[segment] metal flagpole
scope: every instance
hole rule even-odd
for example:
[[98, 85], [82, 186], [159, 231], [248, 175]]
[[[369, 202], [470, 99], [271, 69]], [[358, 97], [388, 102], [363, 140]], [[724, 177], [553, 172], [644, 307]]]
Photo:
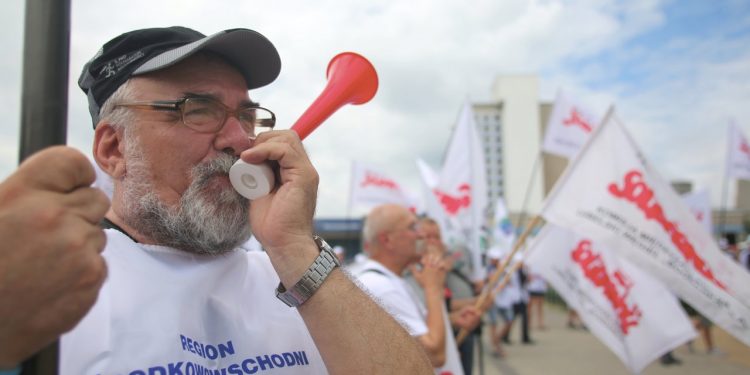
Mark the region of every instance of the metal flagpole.
[[[21, 133], [19, 149], [19, 163], [35, 152], [52, 145], [65, 144], [66, 134], [69, 50], [70, 26], [70, 0], [26, 0], [21, 111]], [[58, 351], [58, 343], [55, 341], [22, 364], [22, 375], [57, 375]]]
[[38, 150], [52, 145], [65, 144], [67, 128], [68, 72], [70, 21], [70, 0], [27, 0], [26, 4], [21, 115], [20, 162]]

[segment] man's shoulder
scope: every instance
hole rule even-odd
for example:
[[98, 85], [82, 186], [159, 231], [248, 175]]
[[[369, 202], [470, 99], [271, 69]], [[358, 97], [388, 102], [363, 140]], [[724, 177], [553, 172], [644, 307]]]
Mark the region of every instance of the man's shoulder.
[[381, 298], [391, 294], [400, 294], [403, 290], [403, 280], [399, 277], [395, 275], [377, 262], [372, 262], [372, 263], [364, 265], [355, 275], [361, 284], [373, 295]]
[[369, 280], [371, 279], [376, 280], [380, 280], [381, 282], [390, 281], [397, 279], [398, 277], [377, 261], [370, 259], [368, 259], [358, 266], [356, 271], [353, 275], [361, 280]]

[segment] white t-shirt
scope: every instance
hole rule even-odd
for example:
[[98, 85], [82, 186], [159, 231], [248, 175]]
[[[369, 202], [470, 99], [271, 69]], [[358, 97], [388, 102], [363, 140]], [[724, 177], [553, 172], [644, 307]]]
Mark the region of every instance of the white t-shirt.
[[155, 374], [207, 374], [209, 369], [226, 375], [254, 373], [258, 374], [327, 373], [324, 363], [299, 313], [276, 298], [274, 291], [279, 281], [266, 253], [238, 249], [221, 256], [200, 256], [161, 246], [137, 244], [119, 231], [106, 229], [107, 245], [103, 253], [108, 267], [108, 275], [95, 305], [78, 325], [61, 339], [60, 375], [98, 374], [148, 375]]
[[[395, 274], [376, 261], [369, 259], [362, 263], [356, 275], [360, 282], [379, 303], [387, 311], [414, 337], [420, 336], [429, 333], [426, 324], [427, 310], [423, 303], [419, 292], [415, 291], [407, 280]], [[445, 344], [445, 363], [442, 367], [434, 369], [436, 374], [445, 375], [463, 375], [463, 370], [453, 333], [445, 306], [443, 305], [443, 315], [446, 339]]]
[[368, 258], [362, 263], [356, 276], [371, 296], [375, 297], [382, 307], [387, 311], [413, 336], [420, 336], [427, 334], [428, 330], [425, 323], [427, 310], [415, 293], [404, 279], [389, 270], [378, 262]]

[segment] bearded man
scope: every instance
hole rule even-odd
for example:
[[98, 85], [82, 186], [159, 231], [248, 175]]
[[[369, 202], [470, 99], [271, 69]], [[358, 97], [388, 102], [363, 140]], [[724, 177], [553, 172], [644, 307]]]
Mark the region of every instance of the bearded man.
[[[107, 244], [103, 253], [109, 273], [93, 308], [75, 329], [61, 339], [61, 374], [146, 374], [363, 373], [430, 373], [429, 361], [409, 335], [342, 273], [328, 244], [313, 235], [312, 221], [319, 179], [295, 132], [273, 130], [275, 114], [250, 99], [247, 91], [271, 83], [279, 73], [281, 62], [274, 46], [263, 35], [248, 29], [227, 30], [208, 37], [192, 29], [173, 27], [131, 31], [108, 42], [84, 68], [78, 83], [87, 96], [95, 130], [93, 155], [97, 165], [113, 180], [112, 204], [105, 221]], [[274, 163], [279, 184], [269, 195], [249, 202], [232, 188], [227, 171], [239, 158], [249, 163]], [[266, 252], [244, 251], [238, 247], [250, 237], [251, 230]]]

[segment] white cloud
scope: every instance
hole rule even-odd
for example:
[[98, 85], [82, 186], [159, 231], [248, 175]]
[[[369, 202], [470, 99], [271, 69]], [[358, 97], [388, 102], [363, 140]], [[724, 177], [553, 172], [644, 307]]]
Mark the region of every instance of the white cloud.
[[[81, 67], [105, 41], [127, 30], [144, 27], [186, 25], [208, 34], [229, 27], [245, 27], [258, 30], [274, 42], [282, 55], [283, 71], [276, 83], [250, 94], [278, 114], [281, 127], [290, 126], [325, 87], [325, 69], [331, 56], [347, 50], [360, 52], [372, 61], [380, 76], [380, 90], [373, 101], [362, 106], [345, 106], [304, 142], [321, 176], [318, 214], [325, 217], [346, 215], [351, 159], [373, 163], [414, 190], [418, 188], [414, 158], [421, 156], [436, 167], [440, 162], [458, 111], [464, 100], [487, 101], [494, 76], [505, 73], [542, 73], [542, 99], [551, 100], [558, 87], [566, 87], [600, 108], [614, 102], [646, 153], [667, 177], [685, 176], [706, 180], [714, 179], [724, 135], [723, 116], [734, 115], [741, 124], [750, 122], [749, 111], [737, 106], [748, 99], [748, 59], [744, 56], [715, 60], [703, 58], [707, 54], [726, 54], [728, 48], [744, 49], [747, 41], [705, 40], [697, 46], [694, 39], [674, 40], [667, 51], [650, 51], [646, 46], [624, 48], [629, 41], [669, 23], [663, 12], [663, 1], [516, 1], [389, 1], [374, 3], [332, 1], [180, 1], [176, 0], [112, 2], [81, 0], [73, 1], [69, 143], [88, 152], [92, 133], [83, 95], [74, 84]], [[0, 130], [0, 145], [11, 147], [17, 136], [22, 6], [12, 1], [0, 4], [3, 24], [2, 42], [11, 58], [1, 62], [0, 83], [3, 122], [10, 125]], [[607, 62], [621, 64], [636, 60], [654, 83], [635, 91], [630, 83], [618, 80], [617, 72], [597, 58], [607, 53]], [[4, 148], [0, 156], [0, 177], [10, 172], [16, 161]], [[712, 156], [703, 158], [675, 145], [675, 139], [693, 149], [705, 150]], [[714, 135], [705, 136], [705, 125], [722, 129]], [[683, 60], [669, 56], [676, 50], [689, 57]]]

